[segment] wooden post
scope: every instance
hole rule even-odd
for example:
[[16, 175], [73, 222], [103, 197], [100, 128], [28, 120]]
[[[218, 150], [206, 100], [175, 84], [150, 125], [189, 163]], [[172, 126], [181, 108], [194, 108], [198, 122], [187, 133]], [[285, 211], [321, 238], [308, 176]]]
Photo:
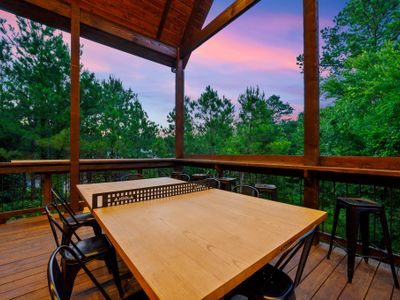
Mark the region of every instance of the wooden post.
[[46, 205], [50, 204], [52, 199], [51, 192], [52, 182], [51, 175], [50, 173], [46, 173], [42, 175], [42, 194], [44, 202], [45, 206]]
[[215, 167], [216, 172], [217, 170], [218, 176], [219, 178], [224, 177], [224, 171], [221, 167], [221, 166], [216, 164]]
[[183, 61], [180, 57], [180, 52], [179, 48], [177, 52], [176, 75], [176, 99], [175, 106], [176, 110], [175, 131], [175, 154], [176, 158], [184, 158], [184, 76]]
[[[304, 164], [313, 166], [319, 164], [320, 153], [319, 138], [319, 66], [318, 17], [318, 0], [303, 0], [304, 34]], [[308, 172], [305, 172], [304, 183], [304, 205], [313, 208], [319, 208], [319, 183], [317, 178]]]
[[76, 211], [80, 209], [79, 205], [78, 192], [76, 186], [79, 182], [79, 164], [80, 130], [80, 15], [79, 0], [72, 0], [71, 3], [71, 74], [70, 113], [70, 199], [72, 208]]
[[36, 178], [35, 173], [31, 173], [30, 177], [31, 189], [31, 201], [35, 201], [34, 200], [36, 197]]

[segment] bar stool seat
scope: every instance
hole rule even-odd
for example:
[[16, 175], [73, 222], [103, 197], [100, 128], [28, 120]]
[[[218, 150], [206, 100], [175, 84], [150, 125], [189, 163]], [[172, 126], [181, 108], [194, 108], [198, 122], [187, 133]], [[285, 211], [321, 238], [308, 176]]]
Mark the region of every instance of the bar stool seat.
[[192, 174], [191, 177], [191, 181], [203, 180], [209, 178], [209, 174], [205, 173], [194, 173], [196, 174]]
[[270, 196], [271, 200], [277, 200], [277, 188], [275, 185], [271, 184], [256, 183], [254, 186], [259, 192], [261, 194], [267, 194]]
[[381, 204], [367, 199], [359, 198], [338, 197], [336, 202], [334, 214], [334, 219], [327, 258], [329, 259], [332, 249], [339, 217], [340, 209], [346, 209], [346, 228], [348, 263], [347, 272], [348, 278], [348, 282], [352, 282], [354, 272], [355, 258], [357, 245], [358, 233], [360, 228], [362, 247], [362, 255], [367, 263], [368, 262], [369, 242], [369, 215], [373, 214], [379, 217], [383, 233], [383, 238], [387, 251], [387, 260], [390, 265], [394, 281], [396, 287], [399, 288], [399, 284], [394, 265], [394, 261], [391, 244], [390, 236], [387, 223], [384, 206]]
[[227, 177], [221, 177], [217, 179], [220, 181], [221, 185], [221, 189], [229, 191], [231, 191], [233, 186], [235, 186], [237, 178]]

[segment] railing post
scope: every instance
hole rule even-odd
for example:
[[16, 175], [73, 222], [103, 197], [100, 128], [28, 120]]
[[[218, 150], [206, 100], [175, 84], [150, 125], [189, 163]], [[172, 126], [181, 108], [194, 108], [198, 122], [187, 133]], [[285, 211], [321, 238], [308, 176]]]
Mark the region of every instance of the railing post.
[[47, 205], [51, 203], [51, 192], [52, 182], [51, 175], [50, 173], [46, 173], [42, 175], [42, 194], [44, 202], [44, 205]]
[[221, 179], [224, 175], [224, 172], [220, 165], [215, 165], [215, 170], [217, 171], [219, 179], [220, 177]]
[[[319, 165], [320, 154], [319, 125], [319, 56], [318, 33], [318, 0], [303, 0], [304, 48], [304, 163], [305, 167]], [[304, 205], [313, 208], [319, 208], [319, 183], [318, 179], [315, 175], [311, 174], [305, 168], [304, 177]]]

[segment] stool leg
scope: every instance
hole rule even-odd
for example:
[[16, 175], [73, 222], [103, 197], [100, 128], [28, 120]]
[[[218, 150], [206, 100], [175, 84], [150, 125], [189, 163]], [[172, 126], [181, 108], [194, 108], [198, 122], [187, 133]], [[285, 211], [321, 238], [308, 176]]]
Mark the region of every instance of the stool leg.
[[335, 207], [334, 213], [334, 217], [332, 230], [331, 234], [329, 250], [328, 249], [327, 259], [329, 259], [332, 250], [334, 238], [336, 234], [336, 231], [338, 220], [340, 209], [340, 208], [337, 204]]
[[357, 210], [352, 208], [348, 208], [346, 214], [346, 231], [347, 239], [348, 261], [348, 282], [351, 283], [352, 279], [354, 273], [355, 259], [357, 244], [357, 238], [359, 223], [360, 214]]
[[61, 261], [63, 275], [64, 285], [65, 295], [65, 299], [69, 299], [71, 296], [74, 284], [74, 282], [78, 273], [81, 268], [79, 264], [75, 262], [76, 263], [68, 263], [63, 257]]
[[277, 190], [274, 190], [272, 193], [272, 200], [273, 200], [277, 201], [278, 197], [277, 196]]
[[361, 212], [360, 217], [360, 228], [362, 244], [362, 253], [364, 257], [365, 262], [368, 263], [369, 247], [369, 213], [367, 212]]
[[393, 277], [396, 288], [400, 289], [399, 288], [399, 284], [394, 264], [394, 260], [391, 245], [391, 241], [387, 223], [386, 216], [384, 211], [383, 211], [381, 212], [380, 213], [380, 217], [381, 225], [383, 230], [384, 240], [386, 245], [389, 264], [390, 264]]

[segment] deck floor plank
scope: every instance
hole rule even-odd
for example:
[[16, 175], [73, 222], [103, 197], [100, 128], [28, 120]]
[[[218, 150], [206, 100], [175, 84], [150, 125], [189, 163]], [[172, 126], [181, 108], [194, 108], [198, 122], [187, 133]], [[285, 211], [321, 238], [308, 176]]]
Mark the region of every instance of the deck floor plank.
[[[47, 264], [50, 253], [56, 247], [46, 216], [40, 216], [15, 221], [0, 225], [0, 273], [0, 299], [46, 299], [50, 299], [47, 284]], [[369, 265], [357, 258], [357, 265], [352, 284], [347, 284], [347, 257], [345, 252], [339, 248], [335, 248], [330, 260], [326, 260], [327, 245], [321, 244], [312, 248], [303, 276], [303, 280], [296, 291], [297, 299], [320, 299], [324, 300], [333, 299], [364, 299], [400, 300], [400, 291], [393, 288], [393, 282], [388, 265], [371, 260]], [[102, 299], [101, 295], [86, 275], [81, 271], [77, 276], [73, 292], [73, 299]], [[88, 264], [89, 268], [103, 285], [112, 299], [120, 299], [112, 277], [102, 261], [95, 261]], [[123, 287], [127, 296], [140, 288], [124, 263], [119, 259], [120, 269]], [[83, 237], [91, 235], [92, 231], [89, 227], [78, 232]], [[294, 264], [289, 266], [288, 274], [294, 278], [295, 271]]]
[[[400, 300], [400, 289], [394, 288], [392, 295], [392, 298], [390, 299], [395, 300]], [[398, 267], [397, 270], [397, 275], [400, 281], [400, 267]]]
[[[303, 272], [302, 279], [303, 280], [324, 260], [326, 256], [326, 250], [325, 248], [322, 244], [315, 247], [312, 247]], [[300, 256], [301, 252], [300, 250], [298, 254], [297, 252], [297, 259], [292, 260], [295, 261], [296, 265], [289, 271], [285, 269], [289, 276], [294, 280], [296, 275], [298, 262], [300, 261]]]
[[[341, 262], [328, 277], [323, 283], [316, 293], [312, 299], [328, 300], [332, 299], [333, 300], [337, 300], [344, 289], [347, 283], [347, 256]], [[360, 260], [356, 261], [356, 265], [360, 262], [358, 261]]]
[[[323, 259], [317, 267], [307, 276], [304, 279], [297, 288], [296, 290], [297, 300], [307, 300], [312, 298], [317, 292], [330, 275], [332, 274], [337, 267], [345, 258], [345, 252], [339, 250], [332, 252], [330, 259]], [[326, 258], [326, 251], [327, 247], [318, 247], [324, 251]]]
[[375, 274], [367, 295], [365, 299], [368, 300], [372, 300], [382, 298], [386, 299], [390, 299], [393, 292], [394, 284], [392, 275], [391, 270], [389, 265], [384, 263], [380, 263], [378, 268]]
[[370, 259], [367, 264], [363, 259], [360, 259], [360, 262], [357, 267], [353, 275], [352, 284], [346, 284], [346, 286], [339, 298], [341, 300], [360, 299], [364, 299], [371, 284], [379, 263], [377, 260]]

